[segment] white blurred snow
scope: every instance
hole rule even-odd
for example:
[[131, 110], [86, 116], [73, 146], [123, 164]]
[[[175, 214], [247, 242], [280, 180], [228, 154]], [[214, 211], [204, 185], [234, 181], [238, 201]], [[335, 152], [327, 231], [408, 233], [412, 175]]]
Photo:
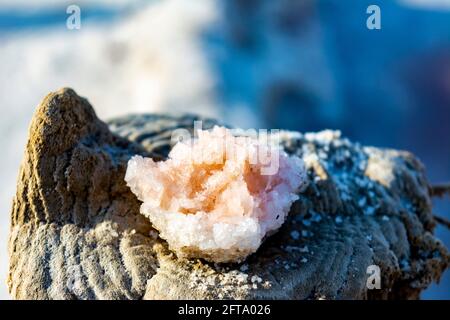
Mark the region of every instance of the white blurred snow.
[[[12, 34], [0, 35], [0, 104], [1, 108], [0, 127], [0, 148], [5, 156], [0, 158], [0, 180], [3, 184], [0, 193], [0, 278], [0, 299], [9, 298], [5, 284], [7, 271], [7, 244], [9, 225], [9, 214], [18, 171], [27, 137], [28, 125], [36, 107], [46, 94], [65, 86], [73, 87], [79, 94], [88, 98], [101, 120], [133, 112], [172, 111], [189, 111], [210, 116], [218, 116], [219, 109], [212, 107], [214, 79], [203, 57], [198, 37], [200, 28], [214, 20], [216, 11], [212, 1], [204, 0], [187, 3], [181, 0], [171, 0], [156, 3], [117, 23], [82, 23], [82, 30], [66, 30], [64, 20], [61, 26], [17, 31]], [[35, 7], [28, 1], [3, 1], [0, 5], [10, 5], [15, 8], [23, 6], [29, 9]], [[38, 9], [52, 5], [65, 11], [65, 7], [55, 1], [39, 1]], [[81, 1], [81, 11], [83, 15], [83, 4], [88, 1]], [[97, 1], [93, 4], [98, 4], [105, 1]], [[124, 5], [128, 1], [119, 1]]]

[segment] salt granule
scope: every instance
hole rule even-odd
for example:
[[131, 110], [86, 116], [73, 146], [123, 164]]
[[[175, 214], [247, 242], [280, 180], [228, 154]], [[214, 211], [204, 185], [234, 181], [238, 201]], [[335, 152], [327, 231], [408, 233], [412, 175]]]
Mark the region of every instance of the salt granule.
[[[179, 142], [173, 147], [166, 161], [155, 162], [154, 159], [135, 156], [129, 161], [125, 179], [132, 192], [142, 201], [141, 213], [150, 219], [153, 225], [160, 233], [160, 237], [167, 241], [171, 249], [180, 257], [201, 258], [215, 262], [239, 262], [257, 250], [264, 238], [279, 229], [285, 220], [292, 203], [300, 197], [296, 194], [307, 184], [306, 171], [302, 160], [296, 156], [289, 156], [280, 147], [263, 143], [255, 137], [240, 137], [232, 135], [231, 131], [225, 128], [216, 126], [210, 131], [198, 130], [198, 138]], [[260, 154], [269, 155], [271, 171], [267, 170], [268, 166], [267, 158], [262, 158]], [[275, 162], [276, 168], [272, 170]]]

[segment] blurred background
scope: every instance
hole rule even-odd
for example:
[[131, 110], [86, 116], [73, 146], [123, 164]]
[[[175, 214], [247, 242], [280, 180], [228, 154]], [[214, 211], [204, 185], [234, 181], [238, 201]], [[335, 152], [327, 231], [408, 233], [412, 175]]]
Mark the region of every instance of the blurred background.
[[[17, 175], [25, 144], [29, 122], [38, 103], [49, 92], [68, 85], [90, 100], [100, 118], [106, 119], [128, 113], [145, 112], [190, 112], [219, 118], [229, 124], [246, 128], [279, 128], [312, 131], [329, 128], [342, 130], [344, 136], [367, 145], [405, 149], [417, 154], [426, 166], [430, 181], [435, 183], [450, 181], [450, 0], [290, 0], [164, 0], [134, 1], [124, 0], [54, 1], [0, 0], [0, 149], [4, 155], [0, 160], [0, 298], [9, 299], [5, 282], [7, 270], [7, 244], [10, 210]], [[421, 296], [425, 299], [450, 299], [450, 274], [448, 270], [439, 284], [434, 284]], [[367, 6], [377, 4], [381, 10], [381, 30], [369, 30], [366, 26]], [[73, 3], [81, 9], [81, 29], [68, 30], [66, 8]], [[450, 202], [449, 198], [435, 202], [435, 213], [450, 219]], [[450, 232], [439, 225], [436, 229], [437, 236], [450, 248]]]

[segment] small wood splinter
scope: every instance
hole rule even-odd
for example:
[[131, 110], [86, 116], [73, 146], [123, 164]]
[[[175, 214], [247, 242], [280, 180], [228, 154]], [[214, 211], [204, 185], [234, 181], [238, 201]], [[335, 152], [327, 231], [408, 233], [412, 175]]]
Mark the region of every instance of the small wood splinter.
[[446, 194], [448, 194], [450, 197], [450, 181], [449, 183], [445, 183], [431, 186], [430, 189], [430, 193], [432, 197], [442, 197]]

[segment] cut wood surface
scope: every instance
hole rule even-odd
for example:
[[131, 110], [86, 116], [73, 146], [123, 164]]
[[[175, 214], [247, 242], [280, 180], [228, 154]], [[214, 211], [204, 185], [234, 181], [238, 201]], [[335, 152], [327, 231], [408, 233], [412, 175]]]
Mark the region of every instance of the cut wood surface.
[[[169, 153], [172, 131], [178, 128], [192, 129], [197, 116], [142, 115], [125, 117], [105, 123], [99, 120], [90, 104], [69, 88], [47, 95], [38, 108], [30, 126], [29, 137], [20, 171], [12, 210], [9, 249], [10, 261], [8, 283], [10, 294], [17, 299], [214, 299], [221, 298], [244, 299], [375, 299], [416, 298], [433, 280], [437, 282], [449, 263], [449, 252], [433, 234], [435, 223], [432, 212], [429, 187], [423, 166], [410, 152], [366, 147], [351, 142], [332, 131], [304, 134], [283, 131], [279, 136], [286, 151], [302, 157], [308, 168], [309, 186], [292, 207], [289, 218], [279, 232], [267, 239], [258, 251], [241, 264], [213, 264], [200, 260], [185, 260], [177, 258], [143, 215], [139, 213], [139, 202], [124, 183], [127, 160], [135, 153], [162, 159]], [[367, 268], [373, 264], [380, 268], [381, 289], [369, 289]], [[213, 126], [216, 121], [202, 118], [204, 129]]]

